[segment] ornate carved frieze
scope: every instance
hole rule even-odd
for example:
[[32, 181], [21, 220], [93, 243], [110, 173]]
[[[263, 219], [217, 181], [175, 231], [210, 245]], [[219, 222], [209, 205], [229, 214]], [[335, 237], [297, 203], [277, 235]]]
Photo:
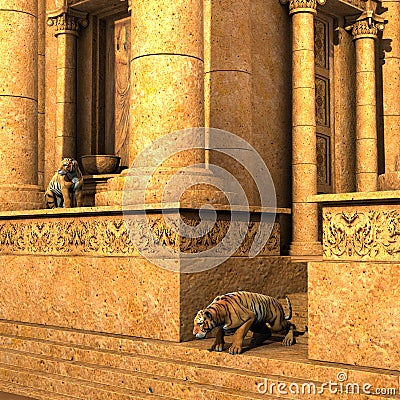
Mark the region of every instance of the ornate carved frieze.
[[70, 9], [67, 7], [63, 7], [60, 9], [55, 11], [48, 14], [48, 18], [47, 22], [48, 26], [55, 26], [55, 35], [63, 33], [67, 33], [77, 35], [80, 29], [87, 27], [88, 21], [87, 14], [85, 13]]
[[[200, 237], [185, 237], [178, 234], [176, 228], [165, 222], [163, 215], [150, 215], [144, 223], [142, 219], [115, 217], [78, 218], [11, 221], [0, 221], [0, 254], [25, 254], [58, 256], [62, 255], [81, 256], [140, 256], [135, 244], [139, 243], [142, 249], [146, 249], [146, 253], [157, 258], [158, 246], [166, 246], [179, 253], [200, 253], [219, 244], [225, 236], [229, 228], [229, 221], [223, 220], [217, 220], [213, 228]], [[247, 231], [233, 232], [236, 236], [245, 238], [242, 243], [232, 254], [238, 256], [247, 256], [256, 237], [260, 222], [250, 221]], [[269, 239], [259, 255], [279, 255], [280, 242], [279, 237], [279, 225], [275, 223]], [[185, 222], [189, 227], [198, 224], [198, 220], [185, 217]], [[221, 251], [230, 251], [230, 242], [224, 244]], [[153, 235], [146, 235], [149, 226]]]
[[354, 208], [336, 209], [328, 209], [324, 210], [323, 219], [323, 240], [324, 258], [329, 259], [339, 260], [392, 261], [400, 259], [400, 209], [362, 207], [359, 209]]
[[298, 12], [303, 12], [306, 10], [308, 10], [315, 13], [317, 8], [317, 4], [322, 5], [326, 3], [326, 0], [280, 0], [281, 4], [289, 4], [289, 10], [290, 14]]

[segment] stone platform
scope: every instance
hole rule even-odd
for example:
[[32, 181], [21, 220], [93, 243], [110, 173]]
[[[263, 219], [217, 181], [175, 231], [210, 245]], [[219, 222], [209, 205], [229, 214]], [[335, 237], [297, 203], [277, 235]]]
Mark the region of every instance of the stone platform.
[[[180, 341], [192, 338], [192, 320], [196, 310], [205, 307], [219, 294], [237, 290], [247, 290], [281, 296], [289, 292], [306, 292], [306, 263], [292, 263], [289, 257], [279, 257], [279, 219], [274, 224], [272, 234], [259, 255], [253, 258], [247, 256], [257, 228], [257, 214], [250, 223], [251, 227], [242, 244], [233, 252], [231, 257], [211, 270], [182, 274], [179, 269], [180, 258], [176, 259], [178, 271], [168, 270], [155, 265], [160, 256], [155, 249], [148, 259], [140, 254], [127, 230], [123, 213], [120, 207], [97, 207], [76, 209], [27, 211], [0, 214], [0, 261], [3, 266], [0, 271], [0, 319], [55, 326], [66, 328], [165, 340]], [[165, 225], [163, 215], [157, 209], [149, 210], [148, 217], [158, 245], [171, 247], [179, 250], [183, 257], [190, 251], [199, 252], [216, 244], [218, 238], [224, 234], [229, 223], [223, 213], [218, 214], [215, 230], [209, 232], [202, 240], [179, 237], [171, 228]], [[199, 217], [195, 210], [169, 209], [170, 213], [181, 216], [194, 225]], [[140, 225], [131, 228], [132, 234], [139, 236], [139, 243], [147, 243]]]

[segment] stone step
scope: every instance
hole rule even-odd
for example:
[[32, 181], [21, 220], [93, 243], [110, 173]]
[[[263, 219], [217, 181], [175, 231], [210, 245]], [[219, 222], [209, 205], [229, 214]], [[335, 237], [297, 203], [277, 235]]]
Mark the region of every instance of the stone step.
[[[187, 386], [190, 382], [192, 394], [194, 385], [198, 389], [205, 387], [213, 388], [213, 392], [226, 389], [233, 390], [238, 396], [242, 391], [245, 399], [256, 393], [256, 382], [263, 382], [264, 378], [247, 372], [234, 369], [210, 368], [204, 365], [194, 363], [178, 362], [152, 357], [137, 356], [133, 355], [114, 357], [107, 353], [107, 361], [103, 360], [105, 355], [98, 352], [86, 354], [91, 363], [59, 359], [42, 355], [36, 355], [25, 352], [6, 350], [0, 350], [0, 362], [7, 361], [8, 365], [64, 376], [68, 370], [68, 377], [78, 378], [98, 383], [113, 385], [127, 389], [138, 390], [144, 387], [149, 388], [149, 392], [169, 397], [187, 398]], [[277, 383], [277, 377], [268, 376], [268, 381]]]
[[31, 388], [30, 388], [6, 381], [7, 380], [0, 379], [0, 388], [5, 392], [4, 397], [1, 396], [3, 392], [0, 394], [0, 400], [14, 400], [12, 396], [16, 396], [15, 400], [52, 400], [79, 400], [79, 398], [74, 396], [68, 395], [61, 395], [54, 393], [51, 394], [47, 391]]
[[[125, 389], [139, 390], [144, 387], [151, 388], [151, 392], [169, 398], [178, 394], [178, 399], [189, 398], [196, 393], [196, 399], [205, 389], [209, 392], [207, 398], [223, 398], [220, 392], [231, 391], [228, 398], [259, 398], [256, 391], [256, 385], [268, 381], [268, 388], [272, 388], [271, 392], [278, 396], [277, 389], [279, 383], [285, 384], [287, 389], [291, 385], [296, 385], [296, 388], [308, 387], [315, 384], [315, 388], [321, 388], [321, 383], [310, 380], [306, 381], [290, 377], [275, 376], [267, 374], [252, 373], [237, 368], [215, 367], [199, 363], [160, 358], [140, 355], [124, 354], [112, 354], [112, 352], [97, 351], [86, 349], [82, 352], [77, 351], [72, 358], [68, 354], [66, 359], [56, 359], [42, 354], [36, 355], [8, 349], [4, 349], [0, 354], [0, 361], [6, 359], [8, 364], [24, 368], [31, 368], [36, 371], [46, 372], [58, 375], [65, 375], [66, 381], [71, 377], [111, 385], [116, 385]], [[297, 394], [288, 394], [286, 398], [296, 399]], [[27, 343], [21, 340], [20, 347], [27, 348]], [[325, 393], [321, 398], [330, 398], [331, 393]], [[228, 356], [234, 359], [239, 359], [244, 356]], [[302, 399], [314, 398], [303, 394]], [[334, 397], [338, 399], [345, 398], [338, 394]], [[54, 351], [58, 345], [54, 345], [49, 351]], [[364, 396], [363, 399], [369, 399], [371, 396]], [[188, 393], [188, 384], [191, 389]], [[234, 395], [243, 397], [231, 397]]]
[[307, 359], [307, 345], [300, 336], [298, 344], [289, 348], [283, 347], [277, 342], [268, 342], [264, 345], [246, 352], [246, 358], [242, 355], [236, 357], [232, 356], [225, 351], [221, 353], [210, 352], [206, 350], [211, 347], [213, 339], [181, 343], [168, 342], [149, 339], [141, 339], [116, 335], [110, 335], [48, 327], [41, 327], [29, 324], [14, 324], [10, 322], [0, 321], [0, 347], [4, 348], [28, 351], [35, 354], [41, 354], [69, 360], [84, 360], [88, 353], [99, 352], [103, 353], [106, 358], [108, 354], [120, 356], [135, 355], [155, 357], [168, 360], [193, 362], [220, 367], [236, 368], [264, 375], [269, 374], [287, 376], [306, 380], [327, 381], [332, 380], [340, 372], [351, 372], [351, 378], [355, 381], [366, 381], [372, 384], [379, 382], [388, 387], [392, 384], [397, 384], [400, 373], [383, 370], [351, 366], [332, 363], [324, 363]]
[[[69, 382], [70, 378], [91, 380], [93, 374], [99, 382], [112, 384], [116, 382], [125, 382], [128, 378], [129, 385], [122, 388], [141, 389], [151, 387], [154, 395], [159, 393], [168, 398], [172, 395], [171, 388], [178, 389], [182, 396], [173, 398], [203, 398], [201, 393], [207, 392], [207, 399], [260, 398], [254, 389], [265, 378], [271, 384], [284, 383], [288, 384], [313, 382], [319, 387], [318, 382], [337, 382], [338, 373], [346, 373], [348, 377], [346, 382], [363, 384], [368, 383], [375, 387], [399, 389], [399, 372], [312, 361], [307, 359], [307, 340], [300, 336], [296, 345], [288, 349], [273, 340], [264, 345], [250, 350], [239, 356], [232, 356], [225, 351], [221, 353], [210, 352], [206, 349], [212, 345], [212, 339], [186, 343], [176, 343], [83, 332], [23, 324], [0, 322], [0, 360], [4, 365], [30, 369], [30, 373], [53, 374]], [[358, 396], [357, 399], [368, 399], [372, 396]], [[400, 397], [387, 396], [379, 398], [395, 399]], [[283, 397], [296, 399], [296, 396], [288, 395]], [[335, 395], [335, 399], [348, 398]]]
[[[128, 390], [111, 386], [69, 377], [40, 372], [8, 364], [4, 364], [0, 363], [0, 372], [1, 380], [7, 384], [17, 385], [25, 388], [26, 391], [31, 392], [43, 393], [43, 397], [38, 397], [39, 399], [54, 400], [62, 399], [97, 400], [101, 399], [124, 400], [142, 400], [151, 398], [155, 400], [160, 399], [164, 399], [150, 393], [139, 393], [132, 390]], [[73, 397], [68, 396], [73, 392]]]
[[[167, 378], [160, 375], [150, 375], [138, 372], [132, 373], [119, 369], [103, 367], [81, 363], [67, 363], [61, 360], [52, 360], [37, 356], [9, 353], [7, 367], [0, 362], [0, 374], [7, 369], [7, 376], [12, 376], [12, 381], [24, 385], [32, 385], [31, 381], [40, 386], [41, 390], [46, 390], [54, 392], [58, 395], [68, 394], [71, 389], [78, 399], [100, 399], [109, 397], [97, 397], [100, 393], [105, 396], [112, 392], [112, 399], [145, 399], [150, 398], [155, 399], [186, 399], [233, 400], [260, 399], [264, 398], [273, 399], [283, 398], [267, 394], [258, 394], [255, 385], [252, 393], [238, 388], [221, 387], [210, 383], [201, 383], [173, 378]], [[41, 371], [38, 367], [38, 361], [41, 365]], [[207, 371], [217, 373], [221, 371]], [[213, 380], [210, 375], [208, 381]]]

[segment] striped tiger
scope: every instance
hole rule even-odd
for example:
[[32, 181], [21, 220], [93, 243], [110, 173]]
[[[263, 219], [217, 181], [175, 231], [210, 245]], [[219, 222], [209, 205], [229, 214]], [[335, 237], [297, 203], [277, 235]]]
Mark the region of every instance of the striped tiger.
[[278, 299], [266, 295], [243, 291], [238, 291], [216, 297], [210, 305], [204, 309], [199, 311], [194, 320], [194, 326], [193, 333], [196, 338], [200, 339], [205, 338], [207, 334], [215, 328], [218, 328], [215, 340], [210, 350], [223, 351], [225, 334], [234, 333], [233, 342], [229, 350], [229, 354], [239, 354], [242, 352], [243, 340], [249, 330], [253, 332], [253, 337], [251, 342], [251, 346], [258, 345], [271, 336], [272, 332], [278, 332], [285, 331], [286, 335], [282, 343], [284, 346], [289, 346], [295, 343], [294, 334], [295, 325], [288, 321], [292, 318], [292, 309], [290, 301], [286, 296], [289, 311], [289, 315], [285, 316], [284, 310]]
[[63, 158], [59, 169], [53, 176], [44, 195], [44, 199], [46, 208], [58, 208], [63, 207], [68, 208], [76, 206], [78, 207], [82, 206], [81, 202], [83, 181], [83, 177], [77, 161], [72, 158]]

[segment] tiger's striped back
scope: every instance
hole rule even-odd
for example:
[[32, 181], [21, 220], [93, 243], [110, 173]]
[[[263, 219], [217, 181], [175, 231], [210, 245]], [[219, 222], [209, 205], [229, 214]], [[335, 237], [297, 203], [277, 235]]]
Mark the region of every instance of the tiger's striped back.
[[235, 308], [242, 307], [250, 310], [255, 313], [256, 318], [255, 323], [269, 322], [272, 326], [277, 319], [290, 320], [292, 316], [292, 309], [290, 301], [288, 297], [286, 297], [287, 303], [288, 303], [289, 315], [285, 316], [283, 308], [279, 301], [273, 297], [257, 293], [242, 291], [238, 291], [219, 296], [218, 295], [207, 308], [215, 311], [217, 315], [221, 313], [217, 310], [222, 306], [224, 306], [224, 312], [232, 322], [237, 317], [237, 313], [235, 313]]

